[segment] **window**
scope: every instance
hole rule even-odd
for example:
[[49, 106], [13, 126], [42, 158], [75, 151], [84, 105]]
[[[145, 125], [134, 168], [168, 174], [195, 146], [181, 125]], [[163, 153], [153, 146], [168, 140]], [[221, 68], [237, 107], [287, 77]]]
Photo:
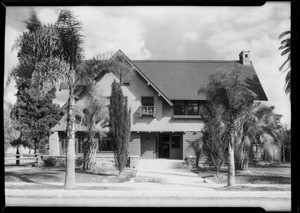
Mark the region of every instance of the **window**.
[[[112, 151], [111, 142], [112, 141], [108, 138], [107, 137], [100, 139], [99, 137], [98, 140], [98, 151]], [[98, 135], [97, 136], [98, 138]]]
[[200, 101], [196, 100], [177, 100], [175, 101], [174, 102], [174, 115], [200, 115], [200, 109], [199, 111], [200, 105]]
[[154, 106], [154, 102], [153, 97], [142, 97], [142, 106]]
[[175, 103], [174, 110], [175, 110], [174, 114], [177, 115], [185, 115], [185, 101], [176, 101]]
[[199, 102], [197, 101], [188, 101], [187, 106], [187, 114], [190, 115], [199, 115]]
[[180, 148], [180, 141], [181, 137], [179, 136], [182, 136], [178, 133], [175, 133], [171, 135], [171, 142], [172, 148]]

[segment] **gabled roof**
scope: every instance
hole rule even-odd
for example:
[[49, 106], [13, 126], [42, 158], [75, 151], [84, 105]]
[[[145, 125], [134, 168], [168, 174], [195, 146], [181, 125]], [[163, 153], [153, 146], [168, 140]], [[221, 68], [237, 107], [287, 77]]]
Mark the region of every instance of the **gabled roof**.
[[173, 106], [173, 102], [158, 88], [160, 87], [158, 87], [139, 69], [140, 68], [136, 66], [134, 62], [133, 64], [132, 61], [120, 50], [118, 50], [116, 54], [112, 57], [117, 57], [119, 56], [124, 57], [127, 62], [140, 74], [145, 81], [146, 81], [147, 85], [150, 85], [158, 94], [158, 96], [160, 96], [164, 98], [167, 103], [171, 106]]
[[209, 75], [218, 71], [231, 70], [237, 68], [241, 70], [241, 74], [245, 80], [246, 86], [258, 95], [258, 99], [267, 101], [268, 100], [252, 64], [250, 65], [242, 65], [239, 61], [201, 60], [134, 60], [132, 61], [145, 76], [170, 100], [206, 100], [205, 94], [198, 94], [198, 90], [206, 84], [209, 80]]

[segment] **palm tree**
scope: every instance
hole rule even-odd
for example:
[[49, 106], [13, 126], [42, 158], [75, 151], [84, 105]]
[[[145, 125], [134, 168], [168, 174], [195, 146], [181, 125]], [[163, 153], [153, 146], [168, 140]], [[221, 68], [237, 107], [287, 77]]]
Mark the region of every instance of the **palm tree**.
[[236, 68], [229, 72], [219, 72], [215, 74], [211, 75], [208, 83], [205, 87], [200, 89], [198, 93], [202, 92], [206, 94], [208, 102], [212, 105], [215, 110], [217, 119], [221, 122], [221, 125], [226, 127], [227, 136], [226, 139], [228, 146], [228, 180], [227, 185], [230, 186], [235, 185], [235, 175], [234, 152], [234, 148], [236, 141], [236, 134], [239, 130], [244, 121], [245, 113], [250, 108], [252, 104], [255, 99], [255, 95], [253, 92], [246, 88], [244, 79], [241, 78], [240, 71]]
[[278, 157], [279, 143], [278, 137], [280, 136], [280, 128], [279, 121], [280, 117], [273, 112], [274, 107], [270, 107], [263, 105], [260, 102], [253, 104], [253, 105], [246, 116], [245, 121], [237, 134], [237, 141], [235, 145], [236, 169], [243, 170], [248, 170], [249, 156], [250, 149], [254, 146], [263, 150], [265, 155], [269, 160], [274, 159]]
[[84, 100], [85, 106], [83, 110], [77, 110], [76, 113], [80, 121], [81, 119], [80, 125], [86, 129], [86, 136], [88, 136], [84, 139], [83, 148], [83, 170], [90, 170], [94, 169], [96, 161], [95, 161], [97, 145], [98, 145], [97, 140], [94, 138], [99, 139], [102, 143], [102, 138], [106, 136], [107, 132], [108, 124], [108, 110], [105, 104], [105, 98], [103, 98], [99, 89], [96, 84], [94, 85], [89, 85], [87, 90], [88, 90]]
[[61, 10], [56, 24], [56, 28], [60, 44], [60, 57], [68, 64], [69, 68], [68, 73], [66, 73], [67, 81], [69, 92], [68, 106], [67, 121], [67, 139], [66, 160], [66, 164], [65, 189], [71, 189], [76, 186], [75, 173], [75, 110], [75, 96], [74, 92], [75, 86], [75, 77], [77, 67], [80, 63], [83, 57], [83, 51], [82, 47], [83, 41], [83, 36], [81, 35], [82, 27], [80, 22], [76, 20], [75, 16], [71, 11], [67, 10]]
[[281, 65], [280, 70], [283, 72], [287, 72], [285, 79], [285, 91], [287, 94], [290, 93], [291, 85], [291, 71], [290, 67], [291, 53], [291, 43], [290, 36], [291, 32], [289, 31], [284, 31], [279, 37], [280, 40], [281, 38], [281, 45], [278, 50], [282, 50], [281, 55], [282, 56], [287, 55], [287, 58], [283, 64]]

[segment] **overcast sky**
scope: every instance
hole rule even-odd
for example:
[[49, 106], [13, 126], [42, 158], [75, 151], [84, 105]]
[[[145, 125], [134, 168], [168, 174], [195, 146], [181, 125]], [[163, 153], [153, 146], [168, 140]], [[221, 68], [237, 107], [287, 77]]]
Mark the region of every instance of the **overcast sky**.
[[[290, 103], [289, 98], [284, 92], [284, 81], [285, 75], [278, 70], [285, 58], [281, 57], [278, 50], [280, 43], [278, 37], [282, 32], [290, 29], [290, 2], [267, 2], [264, 6], [256, 7], [184, 7], [180, 6], [166, 7], [81, 7], [69, 7], [83, 24], [83, 33], [85, 37], [84, 52], [86, 58], [90, 58], [98, 54], [120, 49], [132, 60], [144, 59], [189, 60], [237, 60], [239, 53], [243, 50], [250, 50], [250, 58], [269, 100], [266, 104], [275, 106], [275, 112], [283, 115], [282, 122], [290, 126]], [[26, 28], [23, 21], [28, 19], [32, 10], [35, 10], [42, 23], [52, 23], [56, 21], [60, 7], [6, 7], [5, 50], [5, 82], [10, 69], [17, 64], [16, 52], [10, 50], [17, 36], [23, 32]], [[5, 99], [14, 104], [16, 90], [13, 82], [5, 92]], [[56, 102], [62, 105], [65, 101], [65, 92], [60, 92], [57, 96]]]

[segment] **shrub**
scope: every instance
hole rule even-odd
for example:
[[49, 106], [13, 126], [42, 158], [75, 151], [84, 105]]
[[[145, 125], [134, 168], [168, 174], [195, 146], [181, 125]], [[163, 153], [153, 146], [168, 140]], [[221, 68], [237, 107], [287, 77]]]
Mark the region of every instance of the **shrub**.
[[83, 156], [78, 156], [80, 157], [76, 158], [75, 164], [77, 167], [81, 167], [83, 164], [84, 160]]
[[44, 157], [43, 160], [43, 166], [46, 167], [55, 167], [57, 164], [57, 159], [54, 157], [50, 156], [48, 157]]

